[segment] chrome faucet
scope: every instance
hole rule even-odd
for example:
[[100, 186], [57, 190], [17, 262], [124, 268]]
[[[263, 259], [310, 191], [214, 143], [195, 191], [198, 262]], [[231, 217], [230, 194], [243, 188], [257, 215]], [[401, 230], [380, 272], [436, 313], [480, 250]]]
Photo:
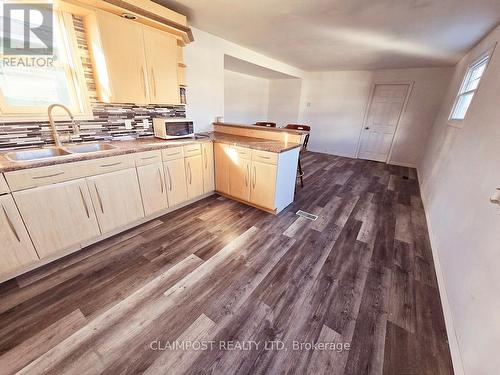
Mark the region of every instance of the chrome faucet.
[[[55, 107], [59, 107], [65, 110], [68, 114], [70, 118], [72, 123], [73, 133], [75, 135], [79, 135], [80, 131], [79, 125], [75, 122], [74, 117], [69, 108], [62, 104], [53, 104], [48, 107], [48, 111], [49, 121], [51, 129], [54, 142], [57, 147], [61, 147], [62, 143], [58, 134], [56, 126], [53, 118], [52, 111]], [[71, 137], [68, 138], [71, 140]]]

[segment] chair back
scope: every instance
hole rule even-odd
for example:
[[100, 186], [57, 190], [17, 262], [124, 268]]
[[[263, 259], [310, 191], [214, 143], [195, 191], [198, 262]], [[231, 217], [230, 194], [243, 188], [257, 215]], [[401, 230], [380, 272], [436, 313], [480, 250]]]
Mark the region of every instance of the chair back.
[[256, 125], [258, 126], [269, 127], [276, 128], [276, 123], [270, 122], [256, 122], [255, 126]]
[[[289, 124], [284, 127], [284, 128], [288, 129], [297, 130], [307, 131], [310, 132], [311, 128], [311, 127], [307, 125], [295, 124]], [[308, 132], [305, 137], [303, 142], [302, 149], [304, 152], [307, 148], [308, 143], [310, 135]]]

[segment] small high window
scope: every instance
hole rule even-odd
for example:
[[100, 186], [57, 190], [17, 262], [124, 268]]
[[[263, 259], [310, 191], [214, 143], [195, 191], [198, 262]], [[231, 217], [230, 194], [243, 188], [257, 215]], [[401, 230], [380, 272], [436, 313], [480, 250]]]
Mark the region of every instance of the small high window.
[[490, 54], [484, 55], [469, 66], [458, 94], [449, 119], [459, 121], [464, 119], [473, 97], [478, 89], [481, 78], [483, 75], [490, 59]]

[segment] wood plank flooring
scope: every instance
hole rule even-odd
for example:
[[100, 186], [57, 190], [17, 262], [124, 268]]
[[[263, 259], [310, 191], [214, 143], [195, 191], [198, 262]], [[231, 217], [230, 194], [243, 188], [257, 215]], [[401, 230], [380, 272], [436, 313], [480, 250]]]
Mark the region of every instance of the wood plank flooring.
[[[445, 375], [453, 373], [425, 218], [415, 170], [372, 162], [308, 152], [304, 155], [305, 187], [297, 189], [296, 201], [277, 217], [216, 195], [104, 241], [28, 274], [0, 285], [0, 373], [53, 374], [278, 374], [338, 374]], [[318, 220], [310, 221], [294, 214], [299, 209], [318, 215]], [[335, 347], [311, 348], [311, 343], [334, 343]], [[175, 342], [193, 347], [172, 347]]]

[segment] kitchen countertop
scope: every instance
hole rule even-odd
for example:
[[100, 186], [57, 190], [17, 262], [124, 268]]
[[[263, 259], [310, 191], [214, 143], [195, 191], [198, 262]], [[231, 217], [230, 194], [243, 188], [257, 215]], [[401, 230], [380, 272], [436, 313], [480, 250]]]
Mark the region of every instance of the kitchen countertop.
[[239, 128], [265, 131], [286, 133], [293, 134], [297, 134], [301, 135], [310, 133], [309, 132], [309, 131], [302, 130], [290, 129], [274, 127], [270, 127], [260, 126], [248, 124], [242, 124], [230, 123], [220, 122], [216, 122], [212, 125], [225, 126]]
[[278, 153], [290, 150], [294, 148], [300, 147], [300, 144], [240, 136], [236, 136], [217, 132], [211, 132], [209, 133], [199, 134], [197, 139], [187, 139], [165, 140], [154, 138], [145, 138], [107, 141], [103, 142], [117, 147], [112, 150], [67, 155], [28, 161], [12, 161], [5, 157], [7, 153], [16, 150], [9, 150], [4, 152], [0, 152], [0, 173], [32, 168], [101, 158], [134, 153], [176, 147], [195, 143], [211, 141], [254, 149]]

